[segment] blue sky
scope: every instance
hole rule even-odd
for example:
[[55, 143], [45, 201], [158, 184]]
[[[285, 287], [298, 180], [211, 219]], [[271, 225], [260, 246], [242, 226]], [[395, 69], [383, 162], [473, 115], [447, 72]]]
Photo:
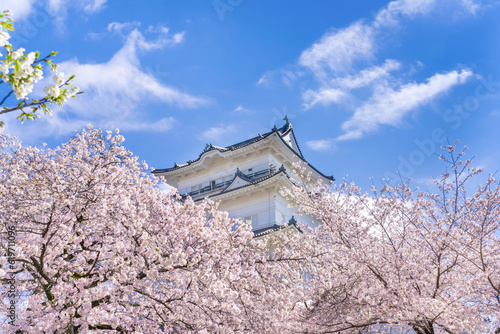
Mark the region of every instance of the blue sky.
[[79, 1], [1, 0], [0, 6], [13, 10], [17, 29], [11, 41], [14, 45], [46, 54], [53, 50], [59, 51], [56, 61], [64, 73], [78, 75], [73, 82], [86, 92], [49, 116], [22, 126], [11, 116], [4, 119], [7, 131], [16, 134], [27, 144], [57, 146], [88, 123], [104, 129], [119, 128], [126, 139], [126, 146], [152, 167], [164, 168], [196, 158], [208, 142], [223, 147], [285, 124], [282, 117], [288, 115], [306, 159], [324, 173], [340, 179], [345, 176], [368, 190], [370, 178], [395, 177], [398, 169], [403, 178], [412, 177], [415, 185], [426, 187], [431, 175], [439, 175], [443, 166], [434, 155], [441, 145], [458, 140], [477, 156], [475, 164], [495, 173], [500, 164], [500, 66], [500, 1], [496, 0], [298, 1], [223, 0], [183, 1], [83, 0]]

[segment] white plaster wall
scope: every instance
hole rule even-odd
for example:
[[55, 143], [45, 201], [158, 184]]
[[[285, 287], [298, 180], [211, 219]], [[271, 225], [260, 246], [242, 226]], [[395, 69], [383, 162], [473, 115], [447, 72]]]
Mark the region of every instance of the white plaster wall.
[[298, 221], [304, 224], [306, 224], [312, 227], [318, 227], [318, 221], [307, 215], [303, 215], [301, 216], [295, 213], [296, 210], [292, 207], [293, 208], [288, 208], [288, 203], [284, 197], [277, 193], [275, 200], [276, 204], [276, 209], [279, 216], [281, 213], [285, 214], [287, 224], [292, 215]]
[[270, 156], [266, 150], [265, 152], [253, 153], [246, 158], [247, 160], [243, 160], [240, 158], [232, 160], [222, 160], [209, 166], [205, 169], [201, 169], [195, 174], [191, 174], [178, 182], [178, 188], [180, 193], [184, 193], [189, 192], [191, 187], [196, 185], [205, 183], [205, 186], [209, 185], [213, 179], [217, 183], [225, 181], [232, 180], [238, 167], [243, 173], [248, 174], [248, 169], [251, 167], [253, 172], [268, 168], [270, 161]]
[[271, 189], [269, 189], [262, 192], [255, 193], [248, 196], [244, 196], [234, 199], [230, 199], [220, 202], [219, 209], [228, 212], [230, 218], [242, 218], [254, 215], [258, 215], [258, 222], [252, 224], [252, 228], [259, 228], [275, 224], [275, 209], [274, 194]]

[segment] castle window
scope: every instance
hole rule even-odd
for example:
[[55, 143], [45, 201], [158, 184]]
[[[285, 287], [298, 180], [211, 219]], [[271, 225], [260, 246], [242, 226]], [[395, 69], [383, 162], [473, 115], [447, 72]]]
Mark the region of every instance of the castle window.
[[251, 221], [252, 225], [254, 225], [254, 226], [258, 224], [258, 214], [254, 214], [256, 215], [247, 216], [242, 219], [245, 221]]

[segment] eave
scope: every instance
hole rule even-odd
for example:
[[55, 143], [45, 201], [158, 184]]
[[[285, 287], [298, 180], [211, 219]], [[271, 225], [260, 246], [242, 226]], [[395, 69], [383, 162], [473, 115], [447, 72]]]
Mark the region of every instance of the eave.
[[[206, 159], [217, 155], [223, 158], [229, 158], [234, 154], [253, 149], [251, 147], [272, 139], [274, 137], [278, 137], [281, 142], [291, 153], [309, 166], [316, 173], [327, 181], [335, 181], [334, 177], [325, 175], [308, 162], [306, 160], [303, 156], [297, 141], [292, 126], [288, 122], [285, 126], [279, 129], [275, 128], [270, 132], [232, 145], [228, 147], [222, 147], [210, 145], [208, 150], [202, 152], [196, 160], [189, 161], [185, 164], [181, 165], [174, 164], [174, 167], [163, 169], [156, 169], [152, 170], [152, 174], [160, 176], [162, 175], [166, 177], [184, 173], [190, 170], [194, 170], [201, 167]], [[287, 136], [290, 132], [297, 146], [298, 151], [294, 150], [282, 137]]]
[[234, 197], [234, 195], [239, 194], [248, 193], [248, 190], [252, 189], [252, 187], [265, 186], [271, 184], [280, 180], [287, 180], [291, 186], [291, 183], [290, 177], [284, 168], [280, 168], [277, 172], [273, 173], [249, 183], [236, 188], [233, 188], [229, 190], [226, 190], [228, 187], [220, 192], [212, 195], [195, 199], [195, 202], [197, 202], [207, 198], [218, 200], [224, 199], [226, 197]]

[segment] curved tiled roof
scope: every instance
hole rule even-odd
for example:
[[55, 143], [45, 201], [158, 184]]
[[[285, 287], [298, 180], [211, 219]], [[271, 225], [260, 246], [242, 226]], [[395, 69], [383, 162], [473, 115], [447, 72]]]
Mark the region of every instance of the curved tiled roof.
[[254, 234], [254, 238], [255, 238], [267, 235], [272, 233], [275, 232], [283, 230], [291, 226], [293, 226], [300, 232], [302, 232], [295, 219], [293, 215], [292, 217], [288, 223], [281, 225], [275, 224], [271, 226], [268, 226], [263, 228], [255, 229], [252, 231]]
[[[290, 177], [283, 166], [281, 166], [276, 172], [272, 173], [252, 181], [248, 183], [232, 189], [226, 190], [230, 185], [229, 185], [220, 192], [207, 196], [208, 197], [213, 197], [228, 193], [237, 190], [254, 185], [256, 185], [264, 181], [272, 178], [282, 173], [289, 179], [290, 179]], [[241, 174], [245, 175], [238, 169], [232, 181]], [[204, 199], [206, 197], [201, 197], [194, 200], [197, 201]]]
[[[210, 144], [208, 148], [201, 153], [200, 154], [197, 159], [188, 161], [184, 164], [179, 165], [174, 162], [174, 167], [167, 168], [163, 169], [156, 169], [152, 170], [152, 174], [163, 173], [173, 171], [193, 164], [201, 160], [202, 157], [207, 153], [216, 150], [222, 153], [224, 152], [237, 150], [263, 140], [277, 132], [278, 136], [285, 145], [296, 155], [304, 162], [307, 162], [303, 156], [293, 131], [291, 123], [286, 123], [284, 126], [278, 129], [275, 125], [272, 131], [266, 133], [262, 135], [260, 134], [257, 136], [235, 144], [231, 145], [227, 147], [221, 147]], [[296, 144], [297, 144], [298, 152], [295, 150], [287, 143], [282, 139], [291, 131]], [[318, 170], [313, 166], [308, 163], [308, 165], [310, 167], [320, 175], [325, 178], [334, 181], [334, 177], [325, 175]]]
[[[242, 172], [241, 172], [239, 168], [238, 167], [234, 177], [231, 182], [231, 183], [237, 178], [235, 177], [239, 177], [245, 181], [250, 182], [252, 182], [252, 179]], [[229, 184], [228, 188], [230, 186]]]

